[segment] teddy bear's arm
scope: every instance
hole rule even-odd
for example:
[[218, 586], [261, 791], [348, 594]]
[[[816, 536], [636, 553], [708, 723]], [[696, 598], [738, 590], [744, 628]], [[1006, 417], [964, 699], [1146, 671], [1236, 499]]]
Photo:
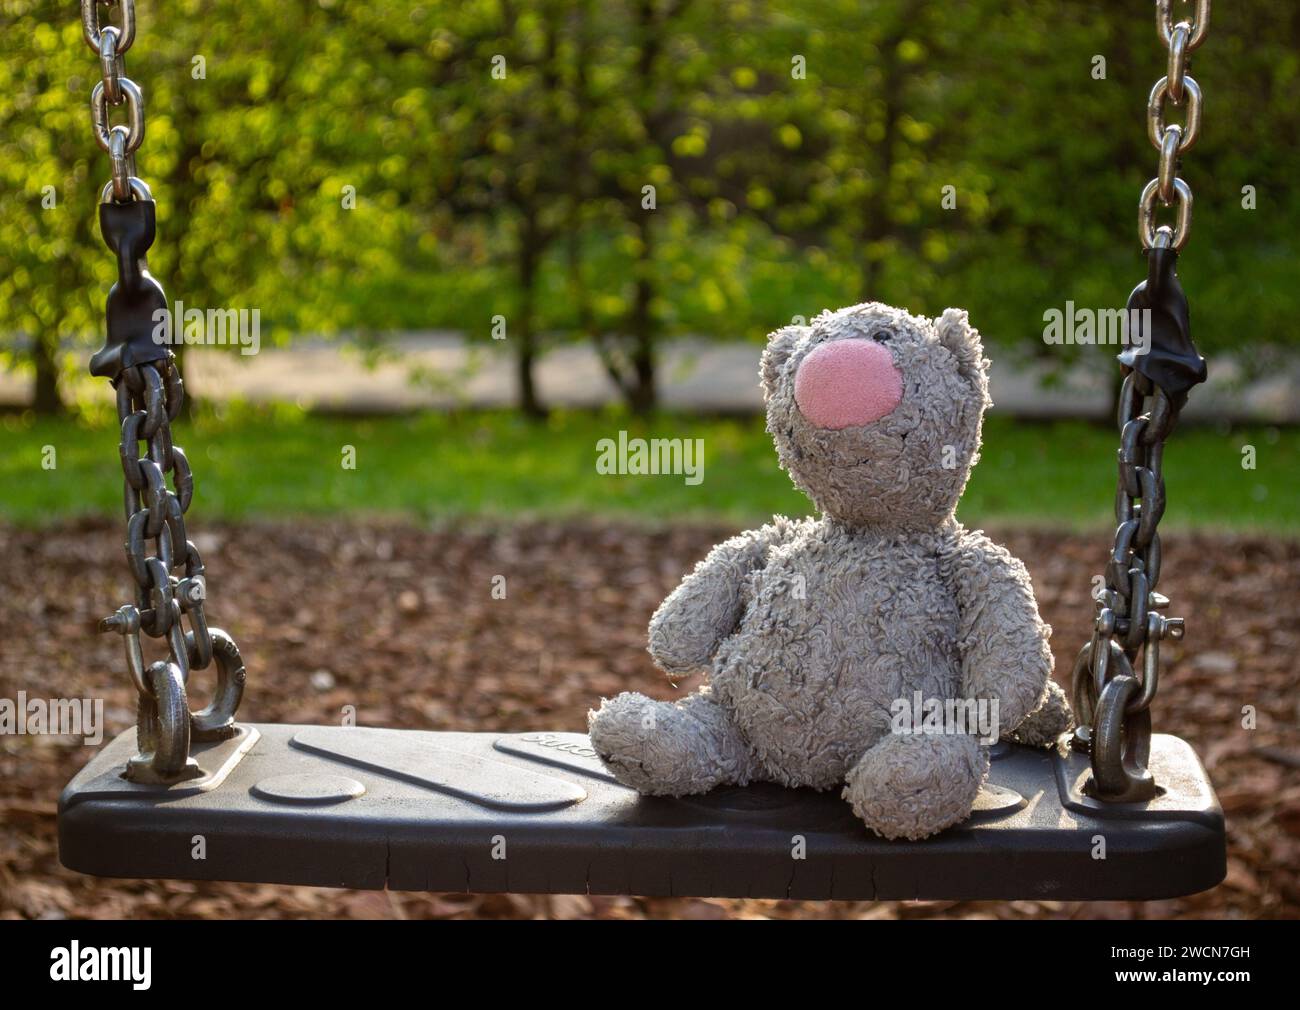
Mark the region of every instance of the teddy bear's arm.
[[739, 535], [716, 546], [662, 603], [651, 619], [649, 627], [649, 651], [658, 666], [669, 674], [683, 675], [708, 669], [720, 642], [735, 630], [744, 612], [746, 580], [751, 573], [764, 566], [767, 548], [787, 538], [790, 523], [784, 519]]
[[1052, 628], [1041, 621], [1028, 572], [1022, 562], [980, 533], [963, 532], [953, 556], [953, 580], [961, 613], [962, 697], [998, 699], [998, 723], [1008, 731], [1015, 728], [1041, 703], [1054, 663], [1048, 643]]

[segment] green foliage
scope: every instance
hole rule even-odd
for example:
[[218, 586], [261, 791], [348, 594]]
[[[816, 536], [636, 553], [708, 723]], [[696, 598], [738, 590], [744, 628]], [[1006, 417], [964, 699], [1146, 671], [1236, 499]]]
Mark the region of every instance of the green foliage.
[[[1071, 0], [451, 0], [139, 0], [140, 32], [126, 69], [145, 88], [147, 133], [138, 161], [159, 202], [159, 237], [150, 262], [171, 296], [194, 306], [259, 308], [268, 341], [305, 331], [374, 334], [402, 328], [454, 327], [486, 341], [494, 314], [507, 316], [514, 348], [530, 360], [553, 339], [593, 339], [631, 400], [648, 381], [638, 371], [662, 336], [684, 332], [755, 340], [792, 317], [870, 297], [929, 313], [964, 304], [993, 346], [1042, 355], [1043, 311], [1071, 301], [1094, 308], [1117, 306], [1143, 273], [1136, 240], [1136, 197], [1158, 160], [1145, 135], [1145, 96], [1164, 65], [1149, 5]], [[108, 162], [91, 137], [87, 96], [99, 73], [72, 5], [51, 0], [0, 0], [7, 45], [0, 59], [0, 349], [12, 364], [78, 367], [100, 338], [102, 299], [114, 272], [93, 214]], [[1195, 236], [1181, 266], [1200, 342], [1207, 351], [1266, 343], [1293, 347], [1300, 290], [1292, 282], [1300, 196], [1291, 182], [1300, 111], [1292, 96], [1300, 70], [1300, 8], [1223, 4], [1193, 68], [1206, 93], [1204, 136], [1183, 169], [1196, 194]], [[1254, 187], [1258, 210], [1243, 209], [1243, 186]], [[1093, 78], [1096, 56], [1106, 58], [1106, 78]], [[654, 186], [656, 208], [644, 209], [645, 186]], [[1264, 349], [1246, 362], [1266, 366]]]

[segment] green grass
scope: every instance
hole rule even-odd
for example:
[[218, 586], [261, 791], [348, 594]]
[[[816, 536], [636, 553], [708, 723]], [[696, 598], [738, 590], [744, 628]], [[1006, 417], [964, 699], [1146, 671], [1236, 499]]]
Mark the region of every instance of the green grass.
[[[776, 513], [805, 514], [810, 506], [779, 470], [761, 419], [722, 419], [666, 414], [644, 422], [619, 414], [559, 413], [546, 425], [532, 425], [510, 413], [433, 414], [363, 419], [313, 416], [288, 408], [269, 410], [234, 409], [177, 425], [176, 441], [185, 446], [196, 475], [195, 519], [258, 516], [398, 515], [417, 519], [589, 515], [633, 517], [659, 522], [706, 518], [747, 525]], [[987, 422], [984, 453], [959, 511], [967, 525], [1010, 523], [1095, 527], [1111, 523], [1116, 435], [1104, 426], [1075, 422], [1038, 425], [994, 417]], [[1165, 466], [1170, 505], [1165, 522], [1172, 526], [1293, 531], [1300, 527], [1300, 430], [1261, 428], [1227, 430], [1181, 429], [1167, 449]], [[27, 526], [87, 514], [118, 515], [121, 483], [114, 427], [8, 415], [0, 455], [0, 517]], [[596, 442], [622, 430], [645, 437], [703, 438], [705, 449], [703, 482], [691, 487], [679, 476], [607, 476], [596, 473]], [[1257, 452], [1256, 469], [1242, 469], [1242, 450], [1249, 443]], [[356, 470], [342, 467], [343, 447], [356, 447]], [[42, 468], [48, 445], [56, 452], [54, 469]]]

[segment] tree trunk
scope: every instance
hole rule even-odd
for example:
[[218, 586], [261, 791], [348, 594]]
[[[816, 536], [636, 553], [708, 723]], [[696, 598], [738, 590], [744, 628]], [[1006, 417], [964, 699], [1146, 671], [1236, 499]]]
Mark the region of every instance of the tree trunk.
[[882, 48], [883, 76], [882, 96], [884, 104], [883, 136], [879, 145], [879, 176], [875, 186], [866, 198], [862, 233], [863, 253], [860, 296], [863, 301], [879, 300], [881, 296], [878, 283], [878, 263], [870, 248], [889, 234], [888, 210], [889, 186], [891, 181], [895, 158], [894, 146], [896, 142], [899, 117], [901, 113], [900, 94], [902, 79], [896, 54], [897, 40], [892, 39]]
[[631, 331], [634, 343], [632, 357], [633, 375], [628, 397], [628, 405], [635, 414], [642, 415], [652, 412], [657, 405], [657, 391], [655, 379], [654, 324], [652, 313], [653, 286], [650, 274], [653, 264], [653, 237], [651, 216], [644, 211], [638, 222], [641, 251], [631, 323]]
[[[654, 257], [653, 212], [641, 208], [635, 222], [640, 243], [634, 300], [629, 328], [632, 341], [631, 368], [625, 387], [626, 404], [634, 414], [644, 415], [653, 411], [657, 405], [654, 344], [655, 328], [652, 306], [654, 295], [653, 271]], [[640, 52], [637, 70], [640, 97], [637, 106], [646, 137], [656, 137], [662, 112], [655, 97], [655, 71], [663, 39], [662, 28], [685, 8], [685, 2], [660, 14], [653, 0], [641, 0], [638, 9]]]
[[[201, 264], [187, 256], [183, 246], [178, 246], [175, 267], [164, 286], [168, 293], [168, 310], [174, 306], [177, 298], [195, 305], [202, 305], [203, 301], [214, 298], [214, 292], [204, 276]], [[198, 142], [194, 131], [183, 131], [186, 141], [182, 146], [171, 177], [175, 190], [175, 207], [190, 207], [205, 197], [206, 187], [195, 181], [194, 168], [202, 160], [202, 144]], [[186, 384], [180, 420], [187, 421], [193, 420], [198, 402], [193, 388]], [[175, 356], [174, 364], [184, 383], [186, 375], [186, 346], [182, 338], [170, 347]], [[182, 87], [185, 114], [193, 121], [199, 117], [201, 111], [192, 104], [188, 90]], [[183, 320], [172, 319], [174, 334], [183, 334]], [[210, 301], [207, 307], [216, 308]]]
[[59, 385], [59, 365], [57, 357], [58, 343], [57, 338], [47, 337], [34, 337], [31, 350], [35, 373], [33, 387], [33, 409], [37, 415], [46, 416], [60, 415], [66, 413], [66, 407], [62, 400]]
[[537, 240], [534, 218], [530, 215], [525, 218], [520, 237], [518, 268], [520, 292], [519, 317], [517, 321], [516, 364], [518, 387], [518, 409], [526, 416], [533, 419], [544, 419], [548, 412], [538, 399], [534, 376], [534, 367], [537, 356], [536, 338], [534, 333], [535, 295], [535, 284], [540, 248]]
[[914, 0], [900, 9], [897, 27], [883, 39], [879, 48], [882, 79], [880, 98], [884, 103], [883, 133], [880, 143], [872, 146], [879, 151], [879, 176], [876, 187], [866, 197], [862, 226], [863, 260], [861, 275], [861, 298], [865, 301], [879, 300], [879, 265], [870, 252], [870, 247], [890, 235], [889, 208], [889, 189], [896, 160], [896, 147], [900, 120], [904, 112], [903, 93], [908, 73], [898, 57], [898, 47], [918, 15], [919, 4]]

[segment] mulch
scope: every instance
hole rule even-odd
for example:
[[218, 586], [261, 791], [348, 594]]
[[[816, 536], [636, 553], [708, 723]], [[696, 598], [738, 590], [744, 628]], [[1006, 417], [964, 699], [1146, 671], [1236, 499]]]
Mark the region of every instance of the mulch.
[[[668, 683], [644, 652], [645, 626], [655, 606], [708, 548], [734, 530], [691, 526], [645, 529], [609, 523], [533, 523], [487, 528], [345, 523], [205, 525], [197, 540], [210, 570], [210, 614], [240, 642], [250, 675], [241, 719], [336, 724], [344, 706], [355, 705], [359, 724], [454, 730], [584, 729], [586, 711], [601, 696], [632, 688], [667, 699], [696, 685]], [[57, 863], [55, 810], [59, 789], [90, 757], [81, 741], [51, 736], [0, 736], [0, 918], [118, 917], [405, 918], [526, 917], [681, 918], [1186, 917], [1295, 918], [1300, 905], [1300, 543], [1266, 537], [1168, 533], [1161, 587], [1189, 627], [1185, 641], [1165, 643], [1167, 664], [1153, 714], [1157, 731], [1178, 733], [1194, 744], [1211, 774], [1229, 821], [1229, 862], [1226, 882], [1204, 894], [1157, 902], [813, 902], [367, 892], [246, 884], [100, 880], [71, 873]], [[0, 527], [0, 696], [102, 697], [110, 735], [133, 725], [134, 705], [117, 636], [93, 635], [93, 623], [125, 601], [128, 582], [118, 528], [97, 520], [34, 531]], [[1090, 581], [1107, 555], [1106, 537], [1012, 529], [995, 532], [1031, 569], [1044, 617], [1053, 625], [1058, 679], [1064, 679], [1091, 623]], [[493, 599], [494, 576], [505, 576], [506, 599]]]

